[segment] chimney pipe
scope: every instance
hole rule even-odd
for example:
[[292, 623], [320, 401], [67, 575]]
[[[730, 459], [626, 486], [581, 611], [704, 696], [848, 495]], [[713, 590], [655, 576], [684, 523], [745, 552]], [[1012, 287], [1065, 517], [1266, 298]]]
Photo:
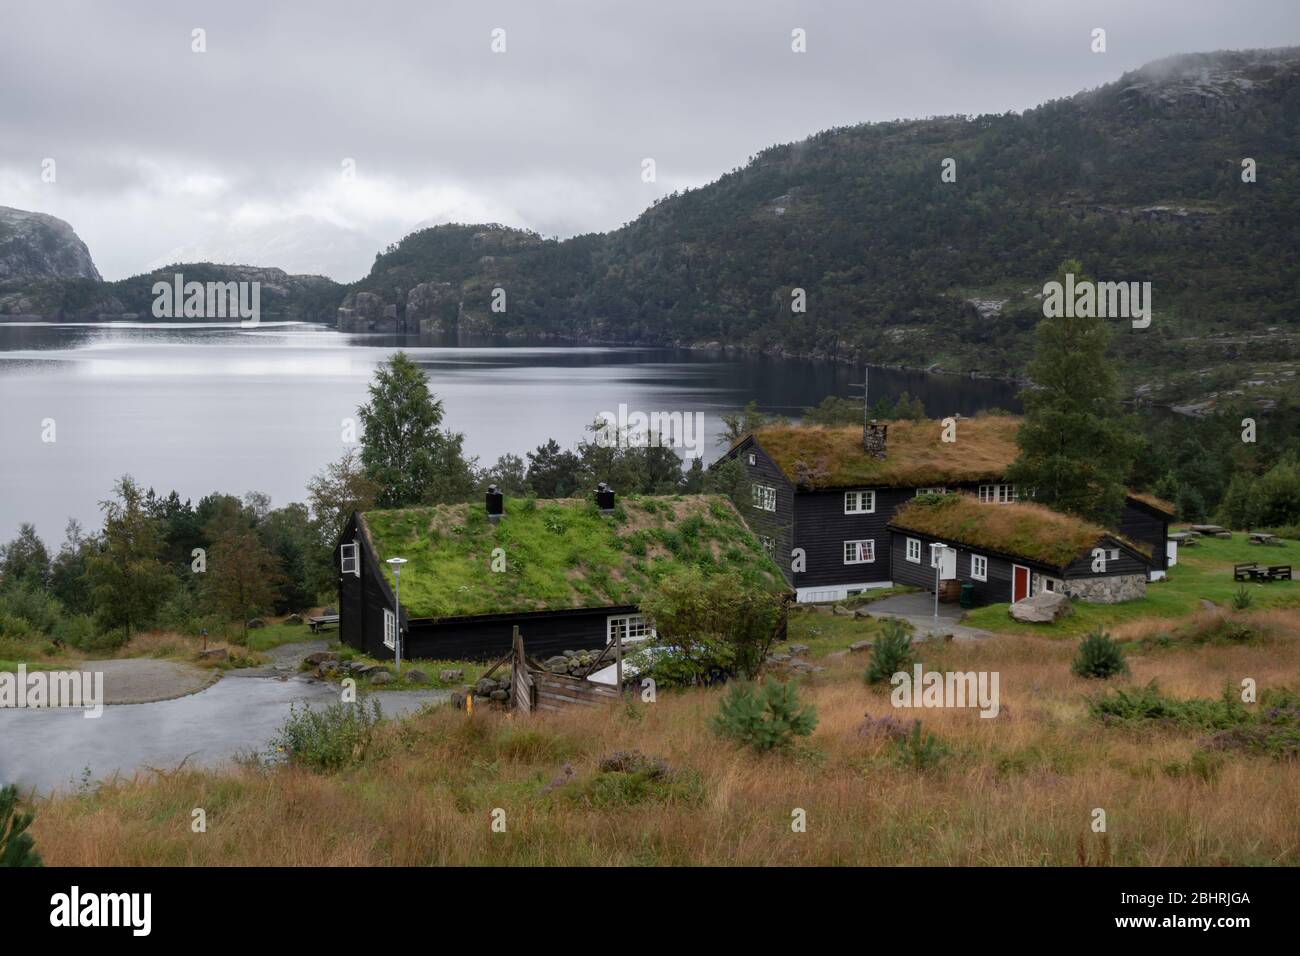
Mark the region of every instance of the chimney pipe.
[[486, 501], [486, 511], [489, 522], [495, 524], [500, 520], [503, 514], [504, 506], [504, 496], [498, 489], [498, 485], [492, 484], [488, 489], [485, 497]]
[[609, 488], [606, 482], [600, 482], [597, 487], [596, 492], [596, 503], [603, 514], [612, 514], [615, 508], [615, 494], [612, 488]]

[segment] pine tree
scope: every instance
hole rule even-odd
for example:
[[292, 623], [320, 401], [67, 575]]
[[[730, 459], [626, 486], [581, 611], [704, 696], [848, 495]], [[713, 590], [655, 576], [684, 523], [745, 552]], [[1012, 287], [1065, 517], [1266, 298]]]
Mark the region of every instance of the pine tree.
[[87, 567], [97, 616], [104, 631], [121, 626], [128, 641], [132, 631], [150, 623], [173, 587], [174, 581], [161, 559], [164, 543], [157, 520], [145, 511], [143, 493], [128, 474], [115, 484], [115, 499], [100, 502], [105, 515], [102, 550], [89, 558]]
[[[1104, 318], [1065, 316], [1044, 318], [1036, 327], [1037, 349], [1027, 369], [1034, 385], [1021, 394], [1026, 414], [1017, 437], [1021, 455], [1007, 474], [1026, 494], [1032, 488], [1037, 502], [1109, 526], [1123, 507], [1127, 481], [1136, 452], [1135, 427], [1121, 415], [1116, 373], [1106, 354], [1110, 335]], [[1058, 281], [1073, 272], [1076, 284], [1084, 279], [1077, 261], [1062, 263]]]

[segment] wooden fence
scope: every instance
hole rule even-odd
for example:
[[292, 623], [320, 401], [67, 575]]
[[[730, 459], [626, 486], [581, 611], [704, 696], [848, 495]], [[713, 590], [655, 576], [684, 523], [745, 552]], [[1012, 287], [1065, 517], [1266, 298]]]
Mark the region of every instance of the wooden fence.
[[[590, 681], [584, 677], [549, 673], [540, 662], [528, 657], [518, 626], [513, 630], [512, 651], [508, 657], [512, 667], [512, 673], [510, 705], [519, 713], [527, 714], [536, 710], [559, 711], [575, 706], [596, 706], [619, 700], [621, 696], [617, 687]], [[612, 649], [621, 662], [621, 646], [614, 648], [607, 648], [588, 669], [588, 675], [596, 670]], [[502, 659], [492, 670], [504, 663], [506, 659]]]

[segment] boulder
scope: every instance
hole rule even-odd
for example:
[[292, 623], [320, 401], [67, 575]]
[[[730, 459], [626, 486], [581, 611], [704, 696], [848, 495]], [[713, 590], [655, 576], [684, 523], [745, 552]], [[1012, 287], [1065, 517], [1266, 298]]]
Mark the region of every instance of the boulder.
[[849, 651], [854, 652], [865, 652], [870, 651], [873, 646], [873, 641], [863, 640], [852, 643], [849, 647]]
[[507, 691], [499, 689], [493, 691], [488, 695], [492, 701], [505, 701], [509, 699], [509, 695]]
[[872, 616], [868, 608], [864, 606], [865, 607], [860, 607], [854, 610], [853, 615], [856, 618], [868, 618]]
[[788, 646], [788, 650], [791, 655], [799, 655], [808, 652], [810, 646], [800, 643], [793, 643]]
[[497, 689], [497, 685], [495, 681], [489, 678], [480, 678], [475, 685], [475, 693], [479, 695], [490, 695], [493, 691]]
[[546, 660], [543, 665], [548, 672], [557, 673], [567, 673], [570, 665], [569, 658], [562, 656], [556, 656]]
[[464, 676], [463, 669], [448, 669], [440, 671], [439, 678], [441, 682], [448, 683], [454, 683], [462, 680]]
[[1048, 623], [1056, 621], [1072, 612], [1069, 598], [1060, 592], [1043, 591], [1036, 595], [1010, 605], [1009, 613], [1013, 619], [1026, 623]]
[[200, 652], [198, 659], [208, 661], [223, 661], [228, 659], [229, 655], [226, 648], [211, 648]]
[[404, 673], [408, 682], [423, 684], [429, 681], [428, 675], [422, 671], [417, 669], [412, 669]]
[[319, 665], [325, 662], [338, 660], [338, 655], [336, 652], [320, 651], [307, 655], [304, 659], [305, 663], [313, 665]]
[[385, 670], [379, 669], [375, 669], [370, 675], [370, 683], [373, 685], [383, 685], [392, 682], [394, 678], [392, 674]]
[[836, 616], [853, 616], [853, 611], [847, 607], [837, 604], [832, 606], [832, 614]]
[[284, 623], [287, 624], [301, 625], [305, 622], [300, 614], [294, 613], [286, 617]]
[[266, 626], [266, 622], [260, 618], [251, 618], [246, 623], [246, 628], [250, 630], [262, 628]]

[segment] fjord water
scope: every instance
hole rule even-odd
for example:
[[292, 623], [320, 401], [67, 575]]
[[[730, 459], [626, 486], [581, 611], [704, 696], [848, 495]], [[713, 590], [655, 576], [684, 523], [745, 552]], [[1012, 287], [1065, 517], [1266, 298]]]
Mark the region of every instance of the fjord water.
[[[109, 495], [115, 478], [130, 472], [141, 485], [195, 499], [216, 490], [238, 495], [251, 490], [269, 493], [275, 506], [304, 498], [308, 479], [345, 450], [342, 421], [355, 416], [376, 366], [401, 347], [424, 368], [446, 411], [444, 426], [465, 433], [465, 451], [487, 465], [506, 452], [522, 455], [551, 437], [571, 448], [594, 418], [625, 403], [630, 410], [705, 413], [705, 461], [718, 457], [719, 414], [754, 400], [767, 412], [793, 416], [829, 394], [859, 395], [862, 369], [836, 363], [707, 353], [688, 350], [509, 344], [449, 345], [421, 337], [343, 334], [319, 325], [288, 323], [244, 329], [235, 324], [0, 324], [0, 541], [13, 537], [21, 521], [32, 521], [53, 551], [70, 516], [92, 530], [102, 522], [98, 502]], [[971, 414], [988, 407], [1018, 408], [1015, 386], [1002, 382], [874, 368], [870, 377], [872, 399], [907, 392], [922, 399], [930, 415]]]

